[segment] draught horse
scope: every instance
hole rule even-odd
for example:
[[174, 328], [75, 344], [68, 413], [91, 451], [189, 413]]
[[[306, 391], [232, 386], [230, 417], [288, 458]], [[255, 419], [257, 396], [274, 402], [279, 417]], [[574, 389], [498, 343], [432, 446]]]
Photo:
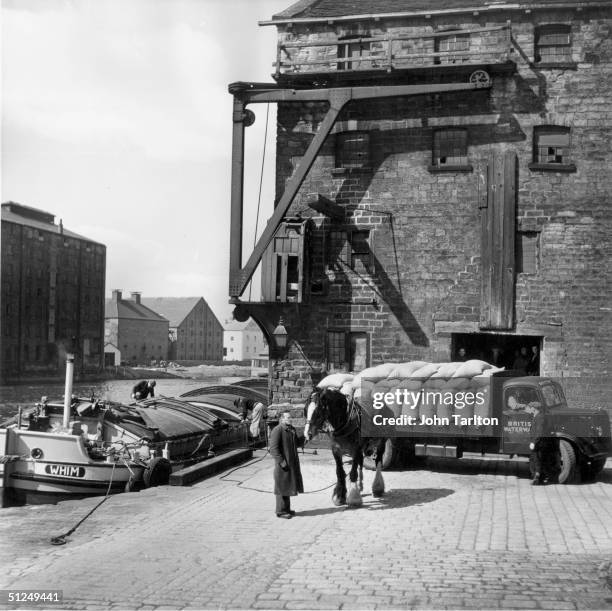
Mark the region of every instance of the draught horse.
[[[332, 388], [314, 390], [304, 408], [306, 421], [304, 433], [307, 442], [320, 431], [326, 431], [331, 440], [331, 447], [336, 465], [337, 483], [333, 492], [332, 499], [335, 505], [361, 506], [362, 502], [361, 493], [363, 489], [363, 466], [364, 456], [373, 456], [376, 468], [376, 474], [372, 486], [373, 497], [381, 497], [384, 493], [384, 481], [382, 477], [382, 460], [385, 444], [385, 438], [361, 437], [361, 419], [360, 406], [351, 398]], [[343, 466], [343, 455], [351, 456], [352, 462], [349, 476], [351, 487], [347, 498], [346, 475]]]

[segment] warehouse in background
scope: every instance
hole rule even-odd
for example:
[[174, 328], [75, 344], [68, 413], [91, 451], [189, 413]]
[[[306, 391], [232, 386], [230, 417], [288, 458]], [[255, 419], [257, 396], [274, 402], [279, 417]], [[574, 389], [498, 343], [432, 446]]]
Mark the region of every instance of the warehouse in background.
[[76, 356], [76, 372], [98, 372], [103, 368], [104, 306], [106, 247], [66, 229], [61, 219], [57, 225], [53, 214], [13, 202], [2, 203], [1, 242], [1, 295], [0, 326], [2, 334], [0, 356], [0, 376], [4, 384], [29, 376], [60, 374], [63, 370], [65, 352], [74, 352]]

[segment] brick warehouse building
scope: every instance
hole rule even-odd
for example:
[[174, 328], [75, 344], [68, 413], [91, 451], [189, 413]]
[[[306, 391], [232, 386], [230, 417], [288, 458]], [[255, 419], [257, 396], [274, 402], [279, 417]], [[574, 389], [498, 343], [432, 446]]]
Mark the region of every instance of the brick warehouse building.
[[170, 340], [168, 355], [169, 360], [221, 360], [223, 355], [223, 327], [204, 298], [200, 297], [154, 297], [142, 299], [143, 304], [168, 319]]
[[114, 289], [112, 293], [112, 298], [106, 300], [105, 309], [105, 364], [111, 366], [126, 363], [132, 365], [147, 365], [154, 361], [167, 360], [169, 344], [169, 323], [168, 319], [146, 306], [142, 301], [140, 292], [131, 292], [130, 299], [125, 299], [121, 290]]
[[[289, 339], [288, 351], [278, 350], [270, 389], [275, 402], [302, 403], [320, 374], [334, 369], [355, 370], [385, 361], [456, 359], [461, 346], [472, 356], [510, 365], [520, 347], [539, 349], [541, 375], [562, 377], [573, 405], [605, 405], [610, 389], [610, 299], [612, 123], [612, 3], [549, 1], [511, 3], [474, 0], [300, 1], [263, 24], [278, 27], [276, 86], [236, 83], [229, 87], [234, 97], [234, 145], [230, 290], [237, 319], [255, 318], [270, 339], [281, 317]], [[248, 104], [277, 102], [277, 199], [275, 211], [253, 253], [243, 266], [240, 237], [242, 196], [240, 181], [243, 128], [251, 123]], [[263, 303], [246, 303], [239, 298], [261, 258]]]
[[0, 312], [2, 335], [0, 355], [1, 363], [0, 372], [3, 382], [29, 375], [63, 373], [65, 351], [75, 351], [77, 371], [96, 371], [103, 367], [104, 306], [106, 247], [66, 229], [61, 222], [56, 226], [53, 214], [12, 202], [2, 203], [1, 277], [2, 293]]

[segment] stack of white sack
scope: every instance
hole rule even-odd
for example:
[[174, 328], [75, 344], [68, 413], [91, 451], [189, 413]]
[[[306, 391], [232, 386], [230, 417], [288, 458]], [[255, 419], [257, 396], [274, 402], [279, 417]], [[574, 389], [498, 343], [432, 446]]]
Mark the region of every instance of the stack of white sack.
[[452, 414], [458, 414], [465, 418], [471, 418], [475, 415], [485, 418], [491, 415], [491, 410], [489, 393], [491, 376], [502, 369], [480, 360], [470, 360], [465, 362], [431, 363], [420, 361], [413, 361], [402, 363], [386, 363], [368, 368], [355, 375], [346, 373], [337, 373], [329, 375], [318, 384], [318, 388], [333, 388], [358, 401], [365, 409], [371, 409], [373, 405], [373, 398], [376, 397], [379, 406], [382, 398], [388, 415], [390, 410], [395, 417], [404, 414], [416, 417], [419, 422], [422, 416], [446, 418], [452, 421]]

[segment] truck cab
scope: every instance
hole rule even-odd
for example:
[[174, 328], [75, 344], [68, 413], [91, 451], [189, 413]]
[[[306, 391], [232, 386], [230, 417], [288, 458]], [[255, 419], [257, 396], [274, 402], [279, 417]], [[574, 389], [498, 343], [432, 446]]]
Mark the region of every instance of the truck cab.
[[531, 428], [535, 415], [542, 411], [549, 416], [548, 420], [551, 424], [549, 434], [559, 439], [562, 467], [559, 483], [574, 483], [582, 478], [587, 479], [593, 478], [602, 470], [611, 451], [610, 425], [607, 413], [599, 409], [577, 409], [569, 408], [562, 388], [557, 382], [548, 378], [530, 376], [506, 379], [503, 384], [501, 417], [502, 435], [500, 452], [505, 454], [530, 456], [529, 444], [532, 440], [531, 435]]

